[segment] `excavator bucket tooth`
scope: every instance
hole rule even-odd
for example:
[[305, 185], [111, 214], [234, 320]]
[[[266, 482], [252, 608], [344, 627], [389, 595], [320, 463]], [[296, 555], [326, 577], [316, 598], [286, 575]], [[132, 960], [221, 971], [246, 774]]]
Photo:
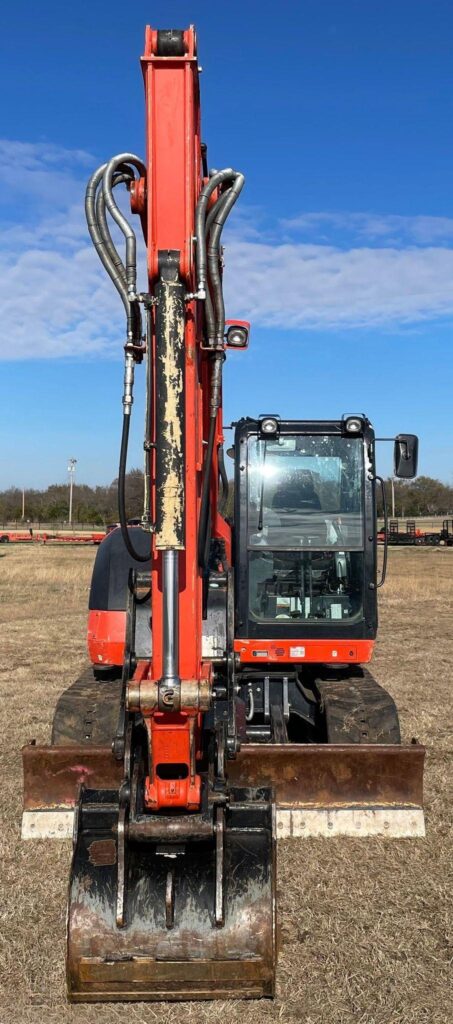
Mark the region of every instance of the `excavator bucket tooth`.
[[68, 993], [72, 1002], [249, 998], [273, 995], [275, 962], [275, 880], [273, 810], [269, 793], [235, 790], [224, 812], [224, 824], [209, 840], [153, 843], [127, 839], [122, 848], [117, 829], [119, 807], [118, 791], [83, 790], [81, 796], [71, 878], [68, 923]]

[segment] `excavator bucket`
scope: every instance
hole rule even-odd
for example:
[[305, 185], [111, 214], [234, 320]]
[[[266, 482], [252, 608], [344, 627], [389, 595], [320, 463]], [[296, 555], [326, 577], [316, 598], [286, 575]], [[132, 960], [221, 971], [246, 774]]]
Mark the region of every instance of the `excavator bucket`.
[[[163, 819], [130, 824], [125, 843], [117, 826], [119, 812], [118, 791], [82, 790], [71, 877], [68, 924], [68, 993], [73, 1002], [271, 997], [274, 990], [275, 944], [274, 844], [270, 793], [234, 791], [211, 837], [208, 822], [197, 815], [192, 818], [193, 840], [179, 844], [177, 822], [174, 832]], [[156, 826], [163, 839], [156, 842]], [[146, 829], [152, 826], [153, 842]], [[187, 822], [182, 822], [187, 836]]]
[[23, 748], [24, 786], [23, 838], [75, 836], [69, 900], [67, 973], [69, 998], [74, 1002], [219, 998], [273, 996], [276, 955], [275, 886], [275, 838], [346, 835], [423, 836], [423, 747], [416, 743], [292, 743], [285, 741], [265, 743], [243, 742], [237, 758], [227, 762], [227, 787], [223, 804], [215, 790], [197, 813], [147, 814], [135, 804], [122, 804], [125, 763], [115, 759], [108, 737], [118, 713], [118, 690], [115, 715], [104, 708], [102, 683], [77, 681], [60, 699], [54, 722], [52, 746], [30, 744]]
[[143, 815], [128, 821], [121, 817], [121, 784], [123, 765], [115, 760], [110, 747], [27, 745], [23, 750], [24, 778], [23, 838], [75, 835], [69, 899], [67, 976], [69, 999], [74, 1002], [272, 997], [276, 959], [275, 838], [347, 835], [415, 836], [424, 834], [422, 795], [424, 749], [420, 745], [244, 744], [237, 759], [228, 763], [229, 799], [220, 816], [211, 820], [201, 814], [175, 816]]

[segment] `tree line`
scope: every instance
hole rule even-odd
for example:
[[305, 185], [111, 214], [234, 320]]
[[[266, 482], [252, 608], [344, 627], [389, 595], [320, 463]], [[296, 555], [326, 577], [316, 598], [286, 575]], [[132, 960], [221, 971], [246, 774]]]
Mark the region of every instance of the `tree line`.
[[[420, 476], [413, 480], [406, 481], [394, 479], [393, 483], [395, 516], [403, 518], [412, 518], [420, 516], [453, 516], [453, 486], [427, 476]], [[385, 488], [388, 510], [388, 514], [392, 515], [392, 481], [390, 477], [385, 482]], [[377, 493], [377, 507], [378, 515], [382, 517], [383, 511], [382, 498], [379, 487]]]
[[[395, 515], [402, 518], [425, 516], [453, 515], [453, 486], [426, 476], [421, 476], [412, 481], [394, 480]], [[73, 490], [73, 522], [102, 526], [117, 521], [117, 480], [108, 485], [92, 487], [75, 483]], [[24, 522], [63, 523], [69, 520], [69, 484], [53, 484], [44, 490], [26, 489], [24, 496]], [[143, 475], [141, 470], [133, 469], [127, 474], [126, 487], [127, 516], [131, 518], [141, 516], [143, 509]], [[4, 525], [9, 522], [20, 522], [22, 518], [22, 489], [10, 488], [0, 492], [0, 522]], [[392, 481], [389, 477], [385, 482], [385, 486], [389, 515], [392, 510]], [[382, 500], [378, 487], [377, 492], [378, 516], [383, 515]], [[227, 513], [232, 514], [231, 493]]]
[[[53, 484], [44, 490], [28, 489], [10, 488], [0, 492], [0, 522], [4, 525], [9, 522], [19, 523], [22, 519], [22, 510], [24, 505], [23, 522], [64, 523], [69, 521], [69, 484]], [[85, 484], [74, 483], [73, 490], [72, 521], [77, 523], [102, 526], [118, 520], [117, 491], [117, 481], [115, 480], [109, 485], [91, 487]], [[133, 469], [127, 474], [126, 485], [126, 506], [128, 518], [141, 516], [143, 509], [143, 472], [138, 469]]]

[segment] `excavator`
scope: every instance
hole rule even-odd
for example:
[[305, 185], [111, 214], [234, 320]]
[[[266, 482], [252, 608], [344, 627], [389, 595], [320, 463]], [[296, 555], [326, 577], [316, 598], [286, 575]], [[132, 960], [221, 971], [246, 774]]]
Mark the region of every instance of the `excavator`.
[[[74, 837], [68, 908], [67, 977], [69, 999], [74, 1002], [272, 997], [277, 959], [276, 839], [310, 836], [421, 836], [424, 829], [422, 792], [424, 748], [416, 741], [403, 745], [395, 703], [368, 670], [377, 631], [377, 592], [386, 574], [377, 559], [375, 432], [366, 414], [349, 413], [336, 419], [296, 420], [272, 413], [248, 415], [233, 424], [234, 516], [230, 509], [222, 416], [222, 368], [227, 352], [248, 347], [250, 324], [224, 318], [222, 229], [244, 186], [244, 176], [232, 167], [210, 170], [200, 128], [199, 69], [195, 30], [146, 30], [143, 69], [146, 117], [145, 156], [122, 152], [97, 168], [86, 189], [87, 225], [94, 247], [122, 302], [125, 313], [123, 420], [118, 485], [119, 525], [101, 542], [94, 565], [88, 627], [90, 668], [61, 695], [56, 708], [50, 745], [27, 744], [23, 749], [24, 789], [23, 838]], [[126, 471], [135, 371], [142, 364], [146, 381], [143, 515], [138, 526], [127, 524]], [[417, 436], [401, 433], [393, 440], [396, 475], [408, 479], [416, 474]], [[137, 235], [131, 223], [139, 223], [147, 253], [146, 291], [137, 287]], [[129, 194], [131, 215], [117, 198]]]

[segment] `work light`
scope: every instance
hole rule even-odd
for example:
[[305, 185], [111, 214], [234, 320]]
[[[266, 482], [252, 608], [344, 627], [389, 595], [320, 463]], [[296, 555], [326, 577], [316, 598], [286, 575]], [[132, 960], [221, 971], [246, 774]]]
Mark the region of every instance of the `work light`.
[[227, 329], [225, 337], [225, 343], [228, 348], [244, 349], [248, 347], [250, 327], [249, 323], [245, 321], [226, 321], [226, 325]]
[[349, 416], [343, 418], [343, 423], [345, 432], [349, 434], [360, 434], [363, 428], [363, 419], [359, 416]]
[[276, 418], [270, 417], [264, 417], [260, 422], [260, 431], [262, 435], [271, 436], [275, 436], [278, 431], [278, 422]]

